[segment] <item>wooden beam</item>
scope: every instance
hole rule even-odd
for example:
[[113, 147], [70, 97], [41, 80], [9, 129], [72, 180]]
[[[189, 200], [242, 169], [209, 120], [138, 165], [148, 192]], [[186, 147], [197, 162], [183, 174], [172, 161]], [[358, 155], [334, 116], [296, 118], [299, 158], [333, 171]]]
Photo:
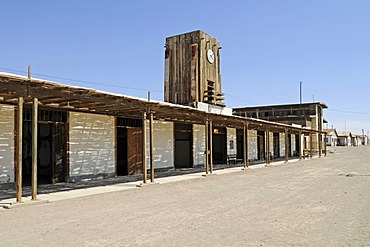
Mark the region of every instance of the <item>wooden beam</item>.
[[269, 165], [270, 163], [270, 142], [269, 133], [269, 129], [266, 129], [265, 133], [266, 137], [266, 151], [265, 149], [266, 157], [266, 165]]
[[209, 125], [208, 120], [206, 120], [205, 125], [205, 170], [206, 174], [208, 174], [209, 160], [209, 139], [208, 141], [209, 137]]
[[38, 138], [38, 98], [33, 98], [32, 117], [32, 183], [31, 181], [32, 187], [32, 200], [36, 200], [37, 198], [37, 171], [38, 149], [37, 144]]
[[289, 149], [288, 151], [289, 147], [289, 144], [288, 131], [289, 130], [285, 129], [285, 161], [287, 164], [288, 160], [288, 159], [289, 154], [288, 156]]
[[303, 157], [302, 152], [303, 151], [302, 144], [302, 133], [303, 132], [299, 131], [299, 160], [302, 160], [302, 155]]
[[326, 142], [327, 138], [327, 134], [325, 132], [324, 141], [324, 153], [325, 151], [324, 155], [325, 153], [325, 158], [327, 154], [327, 146]]
[[19, 99], [18, 97], [17, 126], [17, 139], [16, 148], [17, 152], [16, 155], [17, 159], [16, 166], [16, 201], [21, 203], [22, 199], [22, 145], [23, 135], [22, 137], [23, 129], [23, 105], [24, 101], [22, 97], [20, 97]]
[[210, 173], [214, 172], [213, 171], [213, 130], [212, 123], [213, 125], [212, 121], [209, 121], [209, 125], [210, 133], [209, 137], [210, 153]]
[[150, 165], [151, 181], [153, 184], [154, 180], [154, 153], [153, 149], [154, 147], [153, 130], [153, 114], [154, 113], [150, 112], [149, 123], [149, 129], [150, 135], [149, 133], [150, 143]]
[[313, 146], [312, 132], [310, 134], [310, 156], [311, 160], [313, 156], [313, 149], [312, 144]]
[[316, 134], [318, 135], [318, 140], [319, 154], [319, 158], [321, 158], [322, 150], [322, 134], [320, 133]]
[[146, 113], [145, 110], [142, 114], [142, 146], [143, 144], [142, 153], [142, 161], [143, 179], [143, 183], [147, 183], [147, 171], [146, 154], [146, 118]]
[[248, 168], [249, 164], [248, 163], [248, 146], [247, 148], [248, 142], [247, 143], [248, 135], [248, 125], [245, 125], [244, 123], [243, 128], [243, 156], [244, 168]]

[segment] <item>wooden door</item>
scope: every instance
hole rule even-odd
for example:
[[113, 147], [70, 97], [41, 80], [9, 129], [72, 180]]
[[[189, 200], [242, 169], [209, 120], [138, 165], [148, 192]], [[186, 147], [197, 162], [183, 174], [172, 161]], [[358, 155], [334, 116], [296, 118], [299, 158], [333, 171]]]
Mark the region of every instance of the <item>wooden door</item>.
[[131, 128], [127, 128], [127, 144], [128, 174], [130, 175], [137, 174], [141, 174], [142, 172], [142, 159], [143, 161], [142, 152], [143, 145], [142, 142], [142, 130], [141, 128], [133, 127], [129, 127]]

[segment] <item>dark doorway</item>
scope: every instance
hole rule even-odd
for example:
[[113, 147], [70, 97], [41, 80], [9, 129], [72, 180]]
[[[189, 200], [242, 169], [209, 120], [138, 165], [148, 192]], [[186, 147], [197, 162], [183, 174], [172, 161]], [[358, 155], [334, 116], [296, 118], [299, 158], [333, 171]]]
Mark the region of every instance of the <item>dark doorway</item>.
[[237, 159], [242, 160], [244, 159], [244, 144], [243, 137], [244, 139], [243, 129], [237, 129], [237, 133], [236, 131], [237, 137]]
[[189, 168], [193, 167], [193, 160], [192, 141], [193, 137], [192, 130], [192, 125], [190, 124], [182, 124], [176, 123], [174, 124], [175, 152], [175, 162], [174, 164], [175, 168]]
[[265, 132], [263, 131], [258, 131], [257, 134], [257, 140], [258, 160], [264, 160], [265, 158]]
[[142, 154], [143, 149], [142, 134], [142, 119], [117, 118], [117, 143], [116, 147], [117, 157], [117, 165], [116, 163], [117, 176], [122, 176], [138, 174], [142, 174], [142, 163], [143, 159]]
[[274, 152], [274, 156], [272, 157], [276, 158], [280, 158], [280, 142], [279, 133], [273, 133], [273, 141], [274, 149], [273, 147]]
[[295, 156], [296, 156], [298, 157], [300, 153], [300, 145], [299, 134], [295, 134]]
[[227, 154], [227, 147], [226, 128], [222, 127], [214, 127], [212, 133], [212, 143], [213, 159], [213, 163], [216, 164], [226, 164]]
[[292, 138], [291, 140], [291, 134], [288, 134], [288, 144], [287, 142], [288, 146], [287, 144], [288, 150], [288, 157], [292, 157], [292, 151], [291, 142]]
[[[48, 184], [52, 183], [65, 182], [67, 177], [66, 160], [67, 154], [66, 150], [67, 144], [66, 117], [66, 112], [62, 112], [43, 110], [39, 110], [38, 123], [38, 138], [37, 142], [38, 147], [37, 170], [37, 184]], [[23, 138], [22, 171], [23, 183], [26, 185], [30, 185], [32, 176], [32, 132], [31, 109], [25, 109], [23, 120], [24, 118], [23, 127]]]

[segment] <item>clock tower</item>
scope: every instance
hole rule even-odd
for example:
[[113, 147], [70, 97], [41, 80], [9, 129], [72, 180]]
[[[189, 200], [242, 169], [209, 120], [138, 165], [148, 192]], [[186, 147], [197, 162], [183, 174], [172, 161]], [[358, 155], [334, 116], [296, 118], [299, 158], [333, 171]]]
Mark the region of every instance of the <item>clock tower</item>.
[[197, 101], [219, 106], [226, 106], [223, 102], [223, 94], [221, 90], [220, 59], [220, 46], [219, 41], [212, 37], [202, 31], [199, 30], [188, 33], [178, 35], [166, 38], [165, 53], [165, 68], [164, 91], [164, 101], [178, 104], [196, 106]]

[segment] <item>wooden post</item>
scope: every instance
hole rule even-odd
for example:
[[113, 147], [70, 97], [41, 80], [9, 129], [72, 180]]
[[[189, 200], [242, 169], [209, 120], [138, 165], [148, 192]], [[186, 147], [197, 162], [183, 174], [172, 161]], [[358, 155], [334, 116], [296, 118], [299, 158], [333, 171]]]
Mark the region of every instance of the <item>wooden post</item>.
[[299, 160], [302, 160], [302, 150], [303, 152], [302, 143], [302, 131], [299, 131]]
[[38, 140], [38, 98], [33, 98], [32, 119], [32, 184], [32, 200], [36, 200], [37, 198], [37, 170], [38, 150], [38, 146], [37, 148]]
[[266, 165], [269, 165], [270, 163], [270, 144], [269, 131], [267, 128], [265, 132], [266, 138], [266, 153], [265, 151], [266, 155]]
[[209, 137], [210, 153], [210, 173], [214, 172], [213, 171], [213, 130], [212, 121], [209, 121], [209, 127], [210, 131], [209, 131], [210, 133]]
[[149, 126], [150, 136], [149, 134], [150, 142], [150, 165], [151, 181], [153, 184], [154, 180], [154, 154], [153, 149], [154, 145], [153, 134], [153, 114], [154, 113], [150, 112], [150, 121]]
[[205, 170], [206, 174], [208, 174], [209, 158], [209, 145], [208, 141], [209, 135], [209, 127], [208, 120], [206, 120], [205, 127]]
[[17, 122], [17, 144], [16, 148], [17, 152], [16, 155], [17, 159], [16, 168], [16, 201], [21, 203], [22, 199], [22, 145], [23, 135], [22, 137], [23, 131], [23, 104], [24, 100], [21, 96], [20, 98], [18, 98], [18, 107]]
[[142, 151], [142, 161], [143, 179], [143, 183], [147, 183], [147, 170], [146, 153], [146, 113], [147, 112], [143, 111], [142, 118], [142, 146], [143, 144]]
[[319, 158], [321, 158], [322, 148], [322, 135], [320, 132], [318, 135], [318, 142], [319, 146], [318, 144], [319, 148]]
[[324, 143], [325, 147], [324, 145], [325, 158], [327, 154], [327, 146], [326, 142], [327, 138], [327, 134], [325, 132], [324, 139]]
[[310, 134], [310, 156], [311, 160], [313, 156], [313, 146], [312, 148], [313, 145], [312, 132]]
[[289, 141], [288, 135], [288, 131], [286, 128], [285, 130], [285, 162], [288, 162], [288, 153], [289, 149], [288, 151], [289, 147], [288, 143]]
[[247, 124], [243, 124], [243, 154], [244, 168], [248, 168], [249, 164], [248, 163], [248, 149], [247, 145], [249, 144], [247, 144], [248, 132], [248, 126], [245, 125]]

